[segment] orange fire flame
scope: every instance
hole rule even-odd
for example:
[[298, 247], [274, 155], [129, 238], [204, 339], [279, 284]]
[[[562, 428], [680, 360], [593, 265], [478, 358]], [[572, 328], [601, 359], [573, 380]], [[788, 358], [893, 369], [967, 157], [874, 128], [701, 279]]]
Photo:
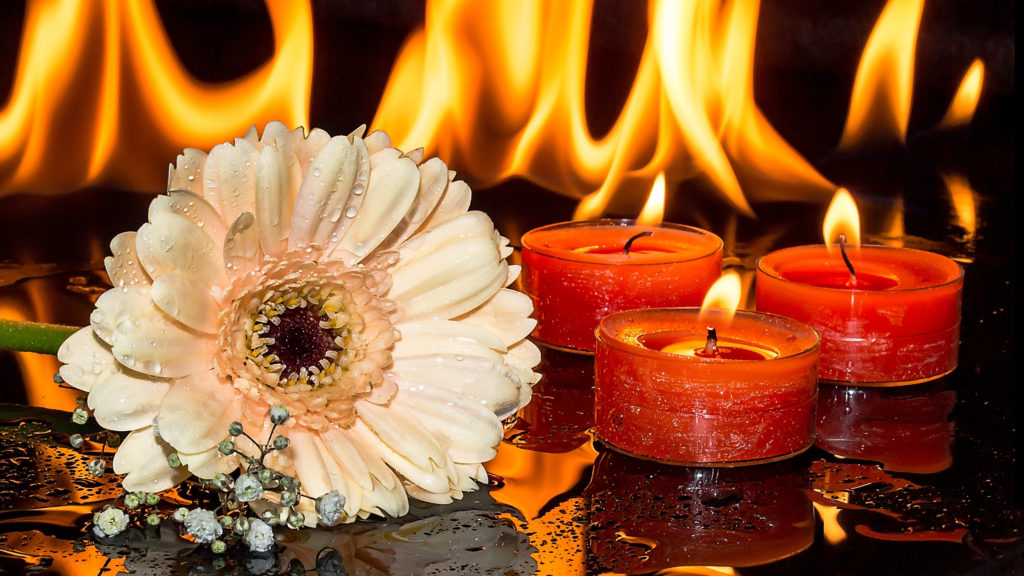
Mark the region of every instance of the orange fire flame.
[[751, 211], [740, 184], [743, 171], [769, 176], [772, 181], [820, 193], [833, 187], [781, 138], [762, 115], [753, 98], [753, 52], [759, 4], [754, 0], [731, 2], [651, 1], [648, 13], [649, 33], [631, 91], [617, 120], [605, 136], [595, 139], [587, 126], [584, 100], [587, 53], [593, 4], [591, 0], [511, 2], [429, 2], [425, 27], [412, 35], [400, 53], [373, 125], [389, 132], [399, 147], [418, 147], [423, 143], [485, 184], [518, 175], [546, 187], [583, 198], [576, 217], [593, 218], [610, 207], [636, 213], [637, 199], [664, 172], [669, 187], [700, 174], [715, 184], [740, 211]]
[[905, 142], [911, 106], [916, 42], [924, 0], [890, 0], [873, 29], [858, 68], [846, 124], [840, 143], [840, 148], [848, 148], [864, 142]]
[[721, 323], [726, 324], [732, 320], [743, 296], [743, 290], [740, 275], [732, 269], [724, 272], [713, 284], [708, 291], [703, 300], [699, 317], [700, 321], [706, 321], [711, 314]]
[[295, 126], [308, 124], [313, 55], [311, 7], [308, 2], [269, 0], [267, 5], [274, 36], [274, 54], [266, 64], [246, 76], [224, 84], [210, 86], [191, 77], [179, 61], [161, 23], [153, 1], [127, 2], [84, 2], [65, 1], [28, 3], [16, 73], [10, 98], [0, 112], [0, 186], [5, 192], [77, 189], [98, 182], [132, 185], [152, 190], [163, 189], [164, 166], [185, 146], [208, 148], [231, 137], [241, 135], [250, 126], [276, 119]]
[[980, 97], [984, 74], [984, 65], [980, 59], [975, 59], [965, 75], [947, 112], [940, 124], [941, 127], [949, 128], [968, 124], [973, 117]]
[[860, 246], [860, 228], [859, 215], [856, 204], [851, 194], [844, 188], [840, 188], [836, 192], [825, 216], [823, 227], [823, 236], [830, 253], [838, 249], [839, 236], [844, 235], [847, 246]]
[[[395, 64], [373, 124], [390, 132], [396, 144], [408, 150], [425, 145], [482, 186], [517, 175], [582, 200], [575, 216], [588, 219], [604, 212], [635, 213], [657, 176], [665, 174], [667, 194], [677, 193], [682, 181], [701, 178], [719, 188], [738, 210], [750, 214], [750, 201], [824, 197], [833, 187], [773, 129], [753, 97], [753, 64], [759, 0], [650, 1], [648, 9], [648, 34], [629, 94], [610, 131], [596, 138], [587, 124], [585, 92], [593, 0], [497, 0], [493, 2], [429, 1], [425, 25], [409, 37]], [[242, 78], [212, 87], [191, 77], [178, 59], [161, 24], [153, 0], [126, 2], [29, 2], [11, 96], [0, 112], [0, 186], [5, 192], [65, 190], [101, 183], [160, 190], [163, 167], [184, 145], [206, 148], [273, 118], [292, 125], [308, 125], [313, 56], [311, 3], [267, 0], [275, 53], [266, 64]], [[915, 41], [924, 0], [890, 0], [871, 36], [858, 72], [842, 146], [878, 138], [904, 140], [910, 110]], [[984, 66], [974, 63], [942, 125], [969, 123], [979, 95]]]

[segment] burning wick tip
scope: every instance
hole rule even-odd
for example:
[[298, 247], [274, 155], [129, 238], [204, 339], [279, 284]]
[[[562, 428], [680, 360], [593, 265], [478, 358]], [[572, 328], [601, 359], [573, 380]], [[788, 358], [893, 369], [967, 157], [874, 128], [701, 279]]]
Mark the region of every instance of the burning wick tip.
[[846, 238], [844, 234], [840, 234], [838, 238], [841, 254], [844, 262], [850, 274], [850, 285], [856, 285], [856, 275], [855, 270], [848, 256], [846, 249]]
[[718, 354], [717, 340], [718, 341], [716, 329], [710, 326], [707, 329], [707, 338], [703, 353], [710, 356]]
[[636, 234], [627, 240], [623, 248], [623, 254], [627, 255], [630, 253], [630, 249], [633, 243], [638, 239], [642, 237], [652, 236], [654, 232], [650, 231], [645, 231]]

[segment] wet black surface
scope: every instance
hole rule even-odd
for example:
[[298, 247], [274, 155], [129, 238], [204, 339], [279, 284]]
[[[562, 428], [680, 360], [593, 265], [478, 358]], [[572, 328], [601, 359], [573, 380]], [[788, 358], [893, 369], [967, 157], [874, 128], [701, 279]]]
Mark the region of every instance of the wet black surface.
[[[1014, 111], [1012, 3], [930, 2], [925, 12], [909, 144], [835, 155], [856, 61], [882, 2], [844, 8], [822, 20], [821, 2], [764, 3], [759, 33], [756, 98], [775, 128], [834, 183], [851, 187], [861, 207], [867, 241], [933, 250], [957, 259], [966, 267], [960, 367], [937, 383], [890, 390], [821, 386], [819, 394], [819, 446], [792, 460], [763, 467], [715, 471], [671, 467], [628, 459], [590, 441], [593, 372], [588, 358], [546, 352], [533, 403], [521, 413], [489, 469], [493, 485], [452, 506], [417, 509], [407, 518], [361, 523], [334, 531], [285, 532], [274, 556], [248, 558], [233, 550], [222, 561], [178, 537], [172, 524], [97, 543], [83, 529], [93, 511], [118, 493], [111, 476], [96, 481], [84, 472], [84, 464], [103, 444], [90, 441], [85, 455], [66, 446], [75, 394], [56, 389], [50, 378], [56, 366], [52, 357], [0, 353], [0, 446], [0, 573], [97, 574], [105, 568], [143, 573], [283, 572], [294, 559], [311, 571], [323, 549], [335, 550], [349, 574], [378, 573], [646, 574], [686, 565], [732, 566], [737, 574], [1024, 574], [1024, 520], [1017, 489], [1016, 458], [1018, 405], [1014, 391]], [[103, 282], [102, 263], [110, 237], [144, 222], [149, 195], [92, 188], [59, 197], [0, 196], [0, 316], [82, 325]], [[755, 205], [756, 219], [735, 214], [716, 192], [699, 182], [686, 182], [669, 197], [668, 220], [710, 228], [726, 241], [726, 262], [749, 275], [756, 258], [775, 248], [817, 242], [824, 204], [799, 201]], [[350, 77], [328, 73], [344, 48], [327, 48], [318, 64], [313, 123], [340, 132], [371, 118], [393, 54], [413, 22], [389, 21], [385, 27], [386, 50], [364, 63], [371, 87], [346, 105], [336, 104]], [[532, 227], [571, 218], [575, 201], [515, 179], [475, 193], [474, 207], [487, 211], [513, 243]], [[972, 126], [946, 134], [931, 131], [972, 56], [983, 55], [993, 71]], [[641, 19], [630, 8], [599, 2], [595, 13], [614, 16], [598, 24], [592, 48], [628, 69], [637, 48], [635, 39], [616, 37]], [[627, 78], [592, 63], [594, 82], [607, 82], [610, 101], [595, 103], [592, 111], [617, 111]], [[950, 176], [965, 182], [976, 225], [955, 209]], [[727, 569], [681, 568], [673, 574], [729, 574]], [[345, 19], [328, 4], [316, 4], [329, 21]], [[373, 35], [366, 30], [342, 44], [354, 47]], [[6, 57], [14, 45], [6, 40], [0, 47]]]

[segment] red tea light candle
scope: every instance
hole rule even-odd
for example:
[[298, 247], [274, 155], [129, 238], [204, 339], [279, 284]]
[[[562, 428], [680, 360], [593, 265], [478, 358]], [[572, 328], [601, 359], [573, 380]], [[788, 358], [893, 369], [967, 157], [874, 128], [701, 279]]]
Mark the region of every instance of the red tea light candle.
[[[758, 261], [756, 287], [757, 309], [807, 322], [821, 334], [821, 379], [834, 382], [882, 386], [911, 384], [935, 379], [952, 371], [957, 366], [963, 280], [963, 270], [957, 263], [941, 255], [912, 249], [878, 246], [857, 246], [838, 248], [833, 245], [802, 246], [772, 252]], [[828, 228], [826, 238], [839, 236]]]
[[[809, 326], [786, 318], [746, 311], [737, 312], [730, 322], [727, 318], [731, 311], [716, 309], [703, 311], [696, 308], [628, 310], [607, 316], [598, 327], [595, 375], [595, 434], [608, 444], [630, 455], [677, 464], [730, 466], [775, 461], [803, 452], [812, 444], [817, 385], [818, 335]], [[715, 327], [714, 343], [707, 327]]]
[[699, 305], [708, 289], [721, 272], [723, 241], [712, 233], [693, 227], [672, 224], [642, 225], [629, 220], [605, 220], [559, 223], [532, 230], [522, 237], [522, 290], [533, 299], [538, 324], [532, 335], [538, 340], [553, 347], [588, 352], [594, 351], [594, 332], [601, 318], [611, 313], [634, 308], [690, 306]]

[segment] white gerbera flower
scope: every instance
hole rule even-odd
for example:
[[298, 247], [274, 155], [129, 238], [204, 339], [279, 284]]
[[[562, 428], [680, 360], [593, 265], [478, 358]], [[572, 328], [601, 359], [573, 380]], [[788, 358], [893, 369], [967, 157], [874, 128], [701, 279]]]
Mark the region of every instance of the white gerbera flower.
[[[265, 439], [270, 430], [269, 410], [280, 404], [292, 415], [281, 430], [291, 444], [267, 457], [268, 465], [301, 481], [303, 492], [315, 498], [333, 490], [345, 498], [343, 521], [375, 514], [403, 515], [408, 509], [407, 495], [430, 502], [449, 502], [487, 479], [481, 463], [493, 457], [502, 435], [501, 421], [529, 401], [540, 352], [525, 338], [534, 327], [530, 298], [507, 288], [519, 271], [504, 260], [512, 251], [484, 213], [468, 211], [470, 191], [438, 158], [422, 161], [422, 149], [403, 155], [383, 132], [332, 137], [318, 129], [308, 135], [270, 122], [259, 139], [255, 130], [208, 153], [188, 148], [170, 170], [168, 192], [151, 202], [148, 224], [113, 238], [106, 268], [114, 287], [99, 298], [89, 326], [73, 335], [59, 350], [60, 374], [71, 385], [89, 392], [88, 403], [99, 425], [130, 433], [113, 460], [127, 490], [155, 492], [175, 485], [190, 474], [208, 479], [237, 467], [239, 455], [224, 455], [217, 449], [235, 420], [253, 437]], [[312, 500], [302, 499], [301, 510], [310, 525], [316, 521]], [[185, 466], [173, 469], [165, 462], [174, 451]], [[256, 455], [255, 448], [239, 441], [237, 449]]]

